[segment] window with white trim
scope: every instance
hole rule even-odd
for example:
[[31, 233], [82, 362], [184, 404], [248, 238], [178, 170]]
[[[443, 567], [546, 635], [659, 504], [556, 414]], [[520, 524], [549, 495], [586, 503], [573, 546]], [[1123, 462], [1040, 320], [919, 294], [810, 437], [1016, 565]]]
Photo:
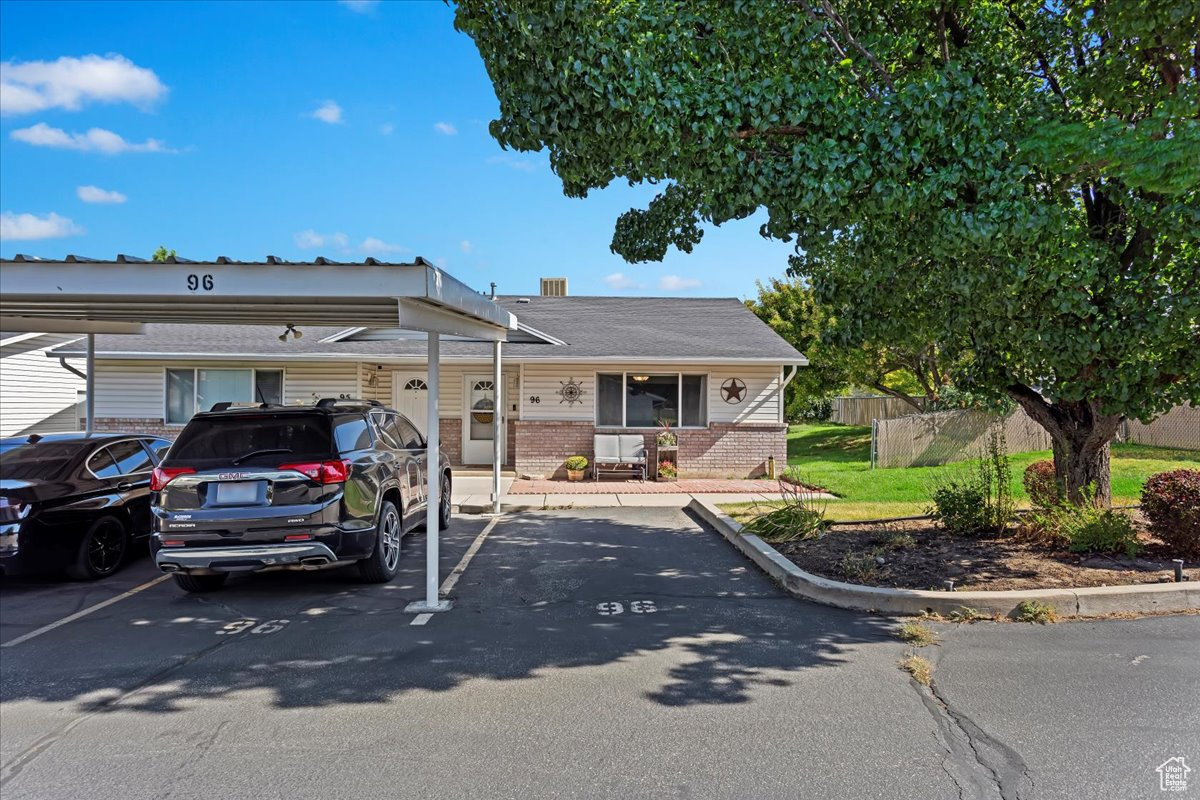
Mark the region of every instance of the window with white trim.
[[218, 402], [233, 402], [281, 404], [283, 399], [283, 371], [278, 369], [168, 368], [166, 372], [166, 423], [171, 424], [185, 424], [197, 410], [208, 410]]
[[620, 373], [599, 373], [596, 377], [596, 426], [603, 427], [651, 428], [667, 423], [674, 427], [706, 427], [708, 423], [707, 375], [697, 374], [637, 372]]

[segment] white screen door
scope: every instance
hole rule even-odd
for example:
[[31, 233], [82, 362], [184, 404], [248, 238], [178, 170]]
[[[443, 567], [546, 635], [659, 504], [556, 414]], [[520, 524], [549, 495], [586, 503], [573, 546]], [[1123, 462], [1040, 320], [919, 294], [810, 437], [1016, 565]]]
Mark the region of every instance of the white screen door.
[[463, 426], [463, 460], [464, 464], [490, 465], [493, 460], [493, 432], [494, 416], [497, 410], [496, 388], [491, 376], [477, 375], [466, 375], [464, 381]]
[[428, 406], [428, 391], [426, 373], [411, 373], [395, 372], [393, 376], [393, 406], [413, 423], [423, 436], [427, 434]]

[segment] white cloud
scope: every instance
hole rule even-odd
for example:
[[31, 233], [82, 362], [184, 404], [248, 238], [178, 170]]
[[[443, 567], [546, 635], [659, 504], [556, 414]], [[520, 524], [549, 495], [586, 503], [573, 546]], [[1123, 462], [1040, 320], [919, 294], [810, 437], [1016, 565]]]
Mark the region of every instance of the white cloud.
[[371, 14], [378, 6], [381, 0], [338, 0], [339, 4], [347, 8], [356, 13], [363, 14]]
[[456, 127], [452, 124], [444, 121], [439, 121], [434, 124], [433, 129], [442, 135], [451, 136], [457, 135], [458, 131]]
[[327, 100], [307, 116], [329, 124], [340, 124], [344, 122], [342, 115], [343, 110], [338, 103], [332, 100]]
[[633, 289], [645, 288], [642, 284], [638, 283], [621, 272], [617, 272], [605, 276], [603, 280], [606, 285], [611, 289], [615, 291], [627, 291]]
[[463, 253], [468, 254], [472, 253], [474, 249], [472, 243], [468, 240], [463, 239], [460, 243], [460, 249]]
[[43, 217], [28, 213], [16, 214], [12, 212], [3, 212], [0, 216], [0, 240], [13, 241], [46, 239], [82, 235], [85, 231], [69, 219], [52, 212]]
[[312, 249], [324, 247], [334, 247], [343, 250], [347, 248], [349, 240], [346, 234], [342, 233], [321, 234], [312, 229], [308, 229], [295, 234], [294, 238], [297, 246], [303, 249]]
[[35, 146], [75, 150], [85, 152], [99, 152], [110, 155], [126, 152], [151, 152], [170, 153], [175, 151], [167, 147], [161, 140], [149, 139], [142, 143], [130, 142], [118, 134], [101, 128], [92, 128], [83, 133], [68, 133], [62, 129], [51, 127], [43, 123], [38, 123], [30, 127], [15, 130], [10, 134], [12, 139], [30, 144]]
[[379, 131], [382, 135], [390, 135], [394, 132], [395, 128], [394, 123], [385, 123], [380, 126]]
[[359, 247], [361, 251], [369, 255], [392, 255], [410, 252], [409, 248], [401, 245], [386, 242], [375, 237], [366, 237]]
[[91, 185], [77, 187], [77, 195], [82, 202], [97, 204], [117, 204], [126, 203], [127, 197], [123, 194], [114, 190], [107, 190]]
[[537, 165], [532, 161], [520, 158], [510, 153], [506, 153], [502, 155], [489, 157], [486, 163], [493, 164], [504, 165], [518, 170], [530, 172], [536, 169]]
[[165, 95], [168, 89], [152, 70], [138, 66], [121, 55], [113, 54], [102, 56], [92, 54], [81, 58], [62, 57], [54, 61], [0, 62], [0, 114], [30, 113], [55, 108], [76, 111], [89, 102], [119, 103], [127, 102], [145, 106]]
[[684, 278], [677, 275], [665, 275], [660, 279], [658, 289], [665, 291], [681, 291], [698, 287], [702, 284], [698, 279]]

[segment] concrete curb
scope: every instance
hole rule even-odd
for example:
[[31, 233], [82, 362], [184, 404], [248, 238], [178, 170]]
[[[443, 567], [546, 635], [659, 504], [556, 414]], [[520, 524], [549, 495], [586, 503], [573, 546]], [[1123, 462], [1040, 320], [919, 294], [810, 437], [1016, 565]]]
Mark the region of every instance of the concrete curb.
[[985, 613], [1012, 617], [1021, 601], [1034, 600], [1050, 605], [1060, 616], [1092, 616], [1118, 612], [1150, 612], [1181, 611], [1200, 608], [1200, 580], [1178, 583], [1068, 589], [945, 592], [872, 587], [838, 582], [803, 571], [756, 535], [742, 533], [742, 526], [710, 502], [694, 498], [687, 508], [709, 524], [791, 594], [810, 601], [847, 609], [902, 614], [938, 613], [945, 615], [967, 606]]

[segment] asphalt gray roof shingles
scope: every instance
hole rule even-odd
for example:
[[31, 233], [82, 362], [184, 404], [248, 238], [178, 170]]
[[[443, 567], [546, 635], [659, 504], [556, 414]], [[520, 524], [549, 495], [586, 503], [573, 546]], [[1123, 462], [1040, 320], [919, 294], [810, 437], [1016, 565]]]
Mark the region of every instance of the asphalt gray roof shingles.
[[[726, 360], [754, 359], [801, 363], [804, 357], [751, 312], [739, 299], [731, 298], [590, 297], [582, 296], [554, 297], [528, 296], [528, 302], [519, 302], [522, 296], [501, 296], [496, 301], [517, 316], [519, 323], [566, 342], [562, 346], [539, 342], [516, 341], [505, 344], [504, 353], [509, 358], [559, 360], [583, 359]], [[148, 324], [143, 335], [96, 335], [96, 355], [111, 358], [126, 354], [245, 356], [365, 356], [386, 357], [426, 355], [425, 337], [378, 341], [321, 342], [344, 328], [302, 326], [303, 338], [279, 342], [279, 326], [187, 324]], [[445, 357], [490, 359], [491, 347], [489, 343], [445, 340], [440, 350]], [[85, 345], [82, 341], [55, 348], [54, 355], [83, 355]]]

